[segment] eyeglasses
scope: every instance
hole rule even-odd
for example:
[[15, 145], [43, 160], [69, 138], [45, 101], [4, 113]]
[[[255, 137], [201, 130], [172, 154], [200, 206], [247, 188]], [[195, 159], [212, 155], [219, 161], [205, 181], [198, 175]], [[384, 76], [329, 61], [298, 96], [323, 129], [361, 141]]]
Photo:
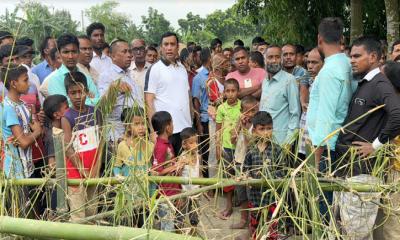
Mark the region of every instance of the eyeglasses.
[[144, 52], [145, 51], [145, 47], [143, 46], [139, 47], [135, 47], [131, 48], [132, 52]]

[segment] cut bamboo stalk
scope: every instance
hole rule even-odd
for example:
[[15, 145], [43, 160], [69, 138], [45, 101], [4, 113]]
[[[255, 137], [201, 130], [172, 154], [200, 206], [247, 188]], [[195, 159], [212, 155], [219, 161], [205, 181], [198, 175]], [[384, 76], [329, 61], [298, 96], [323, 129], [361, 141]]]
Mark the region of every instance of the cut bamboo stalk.
[[154, 230], [125, 227], [111, 227], [92, 225], [86, 225], [67, 223], [53, 222], [9, 217], [5, 216], [0, 216], [0, 232], [4, 233], [43, 239], [44, 238], [51, 238], [71, 240], [115, 240], [142, 239], [149, 239], [168, 240], [172, 239], [179, 240], [200, 240], [200, 238], [166, 232], [162, 231]]
[[56, 169], [56, 176], [57, 210], [57, 215], [63, 215], [68, 211], [68, 207], [66, 199], [67, 188], [66, 169], [65, 165], [64, 146], [64, 133], [62, 129], [57, 128], [53, 127], [52, 132], [53, 130], [54, 147], [55, 151]]

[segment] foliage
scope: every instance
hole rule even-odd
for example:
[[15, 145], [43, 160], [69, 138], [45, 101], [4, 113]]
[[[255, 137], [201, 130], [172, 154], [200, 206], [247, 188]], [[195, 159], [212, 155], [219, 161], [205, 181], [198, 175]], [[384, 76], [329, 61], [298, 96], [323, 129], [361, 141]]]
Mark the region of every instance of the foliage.
[[91, 22], [100, 22], [104, 24], [106, 28], [106, 41], [109, 42], [118, 37], [129, 41], [135, 38], [139, 38], [143, 37], [141, 29], [136, 26], [131, 20], [129, 15], [117, 12], [116, 13], [115, 8], [120, 4], [115, 1], [106, 1], [102, 3], [94, 5], [85, 11], [86, 16], [88, 17]]
[[153, 8], [149, 7], [148, 12], [148, 16], [142, 16], [142, 23], [144, 30], [144, 37], [147, 43], [157, 43], [160, 41], [162, 34], [168, 31], [173, 31], [173, 29], [170, 25], [169, 21], [165, 19], [164, 14], [158, 12], [158, 10]]

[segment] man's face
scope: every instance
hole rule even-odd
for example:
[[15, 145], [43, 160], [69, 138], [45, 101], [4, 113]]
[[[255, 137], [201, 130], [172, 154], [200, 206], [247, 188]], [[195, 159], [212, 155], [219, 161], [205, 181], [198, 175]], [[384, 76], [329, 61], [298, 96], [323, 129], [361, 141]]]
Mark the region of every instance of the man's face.
[[265, 50], [267, 49], [268, 45], [264, 44], [260, 45], [257, 46], [257, 51], [258, 51], [262, 54], [264, 54]]
[[56, 46], [56, 40], [53, 38], [49, 39], [48, 38], [47, 46], [44, 50], [45, 55], [48, 56], [50, 53], [51, 49], [55, 48]]
[[365, 50], [364, 46], [360, 45], [362, 46], [353, 46], [351, 50], [350, 57], [351, 55], [351, 63], [354, 77], [364, 77], [374, 63], [378, 62], [378, 60], [376, 57], [376, 53], [373, 52], [369, 53]]
[[60, 56], [63, 63], [67, 68], [71, 69], [75, 68], [78, 62], [79, 56], [79, 50], [77, 45], [71, 43], [66, 45], [60, 49]]
[[124, 42], [116, 42], [112, 50], [111, 57], [114, 64], [125, 70], [129, 67], [131, 63], [132, 57], [131, 51], [130, 51], [128, 43]]
[[271, 47], [266, 50], [266, 54], [265, 59], [267, 71], [272, 74], [274, 74], [278, 72], [280, 70], [281, 66], [281, 54], [282, 52], [280, 48], [278, 47]]
[[295, 67], [296, 63], [296, 52], [294, 47], [290, 45], [286, 45], [282, 47], [283, 66], [283, 67], [287, 69], [291, 69]]
[[145, 57], [146, 62], [150, 63], [151, 64], [152, 64], [156, 62], [158, 58], [158, 53], [155, 51], [151, 50], [147, 50], [146, 55], [146, 59]]
[[234, 64], [236, 69], [241, 73], [246, 73], [250, 70], [249, 63], [249, 58], [247, 52], [246, 52], [243, 50], [240, 51], [235, 53], [233, 57], [234, 59]]
[[83, 64], [84, 66], [88, 66], [91, 61], [93, 57], [93, 50], [91, 41], [90, 41], [87, 39], [81, 38], [83, 39], [79, 39], [79, 44], [80, 44], [79, 48], [80, 50], [79, 59], [79, 63]]
[[323, 61], [322, 61], [319, 53], [318, 50], [314, 49], [313, 50], [309, 52], [307, 59], [307, 69], [310, 74], [310, 76], [314, 79], [318, 74], [323, 65]]
[[393, 47], [393, 51], [391, 55], [391, 59], [394, 61], [400, 61], [400, 44], [398, 44]]
[[59, 69], [62, 64], [62, 60], [60, 56], [60, 54], [58, 51], [55, 55], [55, 59], [53, 62], [53, 60], [49, 58], [49, 62], [48, 62], [49, 64], [52, 68], [54, 70]]
[[196, 67], [201, 67], [202, 64], [201, 61], [200, 57], [201, 51], [196, 51], [192, 53], [193, 61]]
[[30, 67], [32, 66], [32, 63], [34, 56], [32, 53], [27, 53], [19, 57], [21, 63], [22, 63]]
[[7, 38], [2, 38], [4, 39], [0, 40], [0, 47], [4, 45], [13, 45], [14, 39], [13, 37], [5, 37]]
[[164, 58], [171, 62], [175, 62], [176, 58], [178, 55], [178, 45], [177, 38], [174, 36], [170, 36], [162, 39], [161, 48], [161, 52]]
[[4, 57], [2, 60], [2, 65], [3, 67], [7, 67], [9, 63], [16, 64], [18, 64], [16, 65], [20, 64], [20, 61], [18, 56], [15, 55], [13, 56]]
[[91, 38], [93, 48], [98, 49], [102, 49], [104, 47], [105, 41], [105, 37], [104, 32], [100, 29], [95, 29], [91, 34], [90, 38]]
[[131, 48], [132, 52], [135, 62], [142, 63], [146, 62], [145, 61], [146, 56], [145, 51], [145, 45], [144, 41], [140, 40], [135, 40], [132, 44]]

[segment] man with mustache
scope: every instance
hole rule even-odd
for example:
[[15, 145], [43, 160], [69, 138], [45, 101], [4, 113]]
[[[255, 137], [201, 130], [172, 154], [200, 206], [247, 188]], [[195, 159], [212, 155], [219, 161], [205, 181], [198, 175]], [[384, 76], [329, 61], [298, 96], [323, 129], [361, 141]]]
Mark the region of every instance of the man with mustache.
[[281, 48], [276, 45], [270, 45], [266, 50], [265, 55], [266, 63], [267, 77], [262, 84], [262, 92], [260, 104], [260, 111], [266, 111], [272, 115], [274, 128], [273, 133], [274, 140], [281, 145], [285, 144], [289, 144], [293, 142], [293, 137], [295, 132], [299, 127], [300, 112], [299, 89], [294, 76], [282, 70], [281, 60], [282, 52]]

